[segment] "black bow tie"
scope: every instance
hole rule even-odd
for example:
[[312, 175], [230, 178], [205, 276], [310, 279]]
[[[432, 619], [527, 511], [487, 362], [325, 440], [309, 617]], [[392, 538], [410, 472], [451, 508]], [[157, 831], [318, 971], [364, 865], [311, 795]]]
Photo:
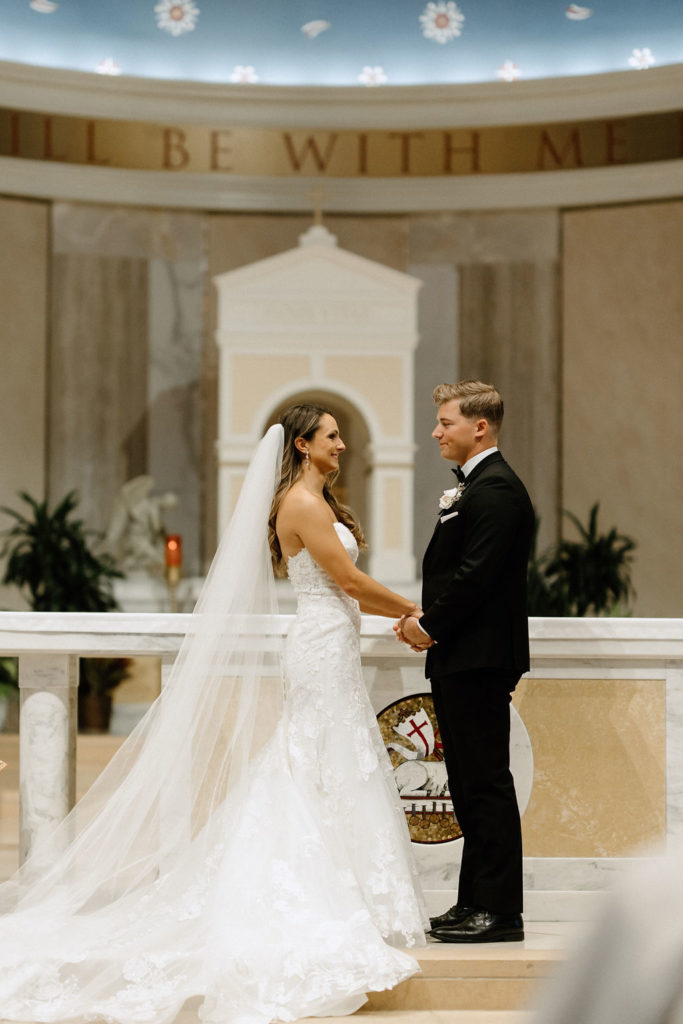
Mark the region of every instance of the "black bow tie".
[[465, 483], [467, 478], [462, 469], [459, 465], [455, 467], [452, 467], [452, 471], [456, 476], [460, 483]]

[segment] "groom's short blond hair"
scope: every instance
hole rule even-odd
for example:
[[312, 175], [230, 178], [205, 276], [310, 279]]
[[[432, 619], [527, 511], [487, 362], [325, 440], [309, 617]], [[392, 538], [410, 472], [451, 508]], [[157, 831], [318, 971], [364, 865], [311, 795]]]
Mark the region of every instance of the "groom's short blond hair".
[[437, 385], [433, 393], [433, 400], [438, 407], [451, 400], [457, 400], [461, 414], [467, 418], [476, 419], [482, 418], [487, 420], [490, 426], [496, 434], [500, 428], [504, 412], [504, 405], [502, 397], [493, 385], [474, 380], [464, 380], [454, 384], [444, 383]]

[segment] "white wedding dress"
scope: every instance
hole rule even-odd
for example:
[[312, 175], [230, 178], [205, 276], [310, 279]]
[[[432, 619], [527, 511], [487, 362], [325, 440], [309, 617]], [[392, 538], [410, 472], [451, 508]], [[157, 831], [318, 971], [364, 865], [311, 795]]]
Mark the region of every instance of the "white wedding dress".
[[[177, 860], [159, 867], [154, 881], [95, 909], [60, 913], [59, 890], [0, 921], [0, 1019], [19, 1021], [105, 1021], [119, 1024], [166, 1024], [191, 1000], [182, 1017], [218, 1024], [253, 1024], [351, 1012], [364, 1003], [368, 991], [390, 988], [419, 969], [415, 959], [397, 947], [423, 945], [427, 920], [414, 868], [407, 829], [388, 760], [362, 678], [359, 648], [360, 615], [357, 603], [342, 592], [304, 549], [288, 561], [288, 573], [298, 598], [298, 610], [287, 639], [284, 658], [285, 701], [277, 725], [252, 764], [237, 805], [229, 794]], [[354, 560], [359, 552], [350, 530], [337, 523], [338, 536]]]

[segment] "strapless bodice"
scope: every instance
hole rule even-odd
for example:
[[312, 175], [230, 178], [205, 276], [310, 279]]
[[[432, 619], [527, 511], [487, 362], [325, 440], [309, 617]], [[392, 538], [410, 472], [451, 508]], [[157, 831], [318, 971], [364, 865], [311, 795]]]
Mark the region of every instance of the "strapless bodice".
[[[328, 596], [348, 598], [337, 584], [315, 561], [306, 548], [302, 548], [299, 552], [287, 560], [287, 573], [297, 597], [308, 596]], [[358, 545], [352, 533], [346, 526], [339, 522], [335, 522], [334, 527], [341, 542], [351, 558], [355, 562], [358, 556]]]

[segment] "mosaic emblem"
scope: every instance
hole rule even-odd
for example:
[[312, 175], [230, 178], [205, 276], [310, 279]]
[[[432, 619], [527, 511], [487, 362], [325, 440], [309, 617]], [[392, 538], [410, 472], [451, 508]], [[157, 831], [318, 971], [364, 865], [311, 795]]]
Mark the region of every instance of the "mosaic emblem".
[[412, 842], [424, 844], [437, 844], [449, 842], [461, 837], [462, 833], [455, 817], [448, 787], [447, 775], [431, 693], [419, 693], [397, 700], [382, 710], [377, 716], [380, 731], [391, 760], [394, 777], [405, 812]]

